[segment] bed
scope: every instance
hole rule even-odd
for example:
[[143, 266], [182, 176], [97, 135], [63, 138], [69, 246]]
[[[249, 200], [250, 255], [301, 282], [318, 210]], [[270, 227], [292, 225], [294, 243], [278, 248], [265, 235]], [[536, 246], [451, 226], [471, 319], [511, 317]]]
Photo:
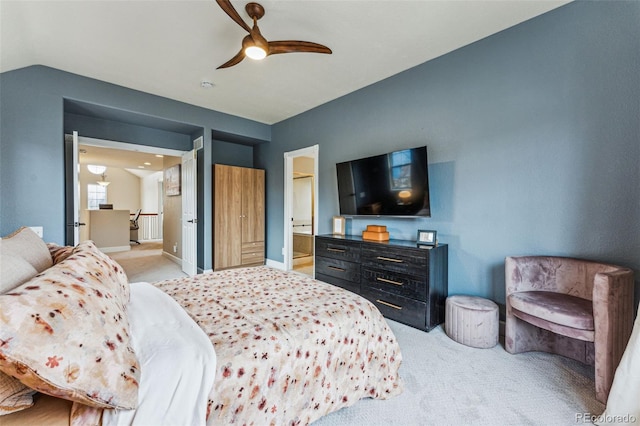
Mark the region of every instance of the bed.
[[[360, 296], [296, 273], [289, 273], [265, 266], [229, 270], [187, 278], [151, 283], [128, 283], [120, 267], [89, 242], [73, 248], [50, 245], [46, 248], [51, 262], [35, 262], [36, 275], [0, 295], [0, 374], [26, 388], [13, 394], [23, 397], [15, 406], [28, 405], [29, 398], [37, 400], [35, 405], [0, 417], [1, 421], [24, 423], [30, 414], [53, 411], [41, 407], [54, 405], [68, 424], [149, 424], [149, 416], [159, 416], [162, 422], [188, 424], [308, 424], [329, 413], [351, 405], [363, 398], [385, 399], [403, 392], [398, 372], [402, 357], [395, 337], [376, 308]], [[40, 333], [37, 353], [43, 352], [55, 334], [71, 333], [62, 340], [79, 342], [73, 334], [79, 320], [68, 314], [66, 329], [57, 323], [61, 316], [39, 302], [54, 303], [58, 310], [83, 289], [93, 297], [82, 296], [84, 308], [73, 302], [78, 315], [85, 315], [103, 329], [90, 352], [93, 358], [96, 350], [105, 356], [114, 355], [109, 343], [115, 343], [120, 352], [109, 371], [83, 377], [83, 368], [72, 369], [72, 383], [68, 383], [69, 373], [52, 377], [51, 359], [68, 369], [78, 357], [85, 357], [91, 342], [80, 342], [82, 350], [30, 360], [16, 342], [28, 339], [30, 331]], [[0, 241], [0, 254], [16, 253], [13, 235]], [[31, 245], [41, 244], [23, 230], [17, 233]], [[151, 412], [146, 407], [163, 407], [166, 412]], [[158, 353], [158, 348], [168, 351], [163, 357], [149, 356]], [[90, 302], [103, 303], [92, 310], [87, 307]], [[98, 381], [104, 385], [98, 390], [92, 389]], [[72, 387], [85, 378], [82, 387]], [[96, 309], [110, 314], [95, 315]], [[186, 371], [176, 372], [178, 364]], [[95, 297], [97, 290], [105, 297]]]

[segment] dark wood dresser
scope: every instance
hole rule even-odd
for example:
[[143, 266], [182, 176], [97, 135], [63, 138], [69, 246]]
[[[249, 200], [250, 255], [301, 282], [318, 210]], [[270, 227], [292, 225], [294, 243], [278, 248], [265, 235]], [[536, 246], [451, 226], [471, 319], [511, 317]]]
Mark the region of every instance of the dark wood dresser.
[[358, 236], [318, 235], [315, 239], [315, 257], [316, 279], [341, 287], [365, 297], [377, 306], [384, 316], [422, 330], [429, 331], [444, 321], [445, 309], [445, 301], [448, 294], [448, 246], [443, 244], [430, 248], [418, 247], [415, 241], [393, 240], [382, 242], [367, 241]]

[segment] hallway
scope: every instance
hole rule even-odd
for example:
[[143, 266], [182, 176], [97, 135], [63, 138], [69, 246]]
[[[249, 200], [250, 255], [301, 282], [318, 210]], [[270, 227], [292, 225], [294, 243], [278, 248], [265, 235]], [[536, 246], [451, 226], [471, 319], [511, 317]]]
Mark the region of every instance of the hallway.
[[130, 283], [143, 281], [146, 282], [151, 282], [175, 278], [186, 277], [187, 275], [181, 270], [181, 266], [162, 255], [162, 242], [142, 242], [139, 245], [135, 244], [131, 246], [131, 250], [127, 251], [110, 253], [109, 256], [121, 265], [124, 269], [128, 277]]

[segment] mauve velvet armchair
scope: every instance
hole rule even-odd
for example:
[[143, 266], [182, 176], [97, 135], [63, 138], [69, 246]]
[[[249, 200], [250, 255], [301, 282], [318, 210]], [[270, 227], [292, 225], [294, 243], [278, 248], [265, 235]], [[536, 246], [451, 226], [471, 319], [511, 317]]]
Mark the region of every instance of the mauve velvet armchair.
[[634, 279], [632, 269], [575, 258], [544, 256], [524, 256], [520, 257], [507, 257], [505, 263], [506, 293], [506, 313], [505, 342], [506, 350], [513, 354], [530, 351], [544, 351], [565, 356], [595, 367], [596, 397], [598, 401], [606, 403], [615, 372], [630, 337], [633, 325], [634, 297]]

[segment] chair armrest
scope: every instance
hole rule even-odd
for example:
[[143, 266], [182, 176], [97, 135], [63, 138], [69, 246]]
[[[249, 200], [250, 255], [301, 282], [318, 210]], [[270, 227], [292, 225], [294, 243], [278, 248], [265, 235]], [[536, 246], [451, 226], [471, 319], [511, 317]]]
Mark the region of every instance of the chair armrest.
[[607, 397], [616, 371], [631, 335], [634, 321], [634, 277], [632, 269], [620, 268], [604, 272], [599, 272], [594, 276], [593, 303], [595, 338], [596, 393], [601, 401], [605, 401]]
[[596, 333], [606, 333], [612, 342], [619, 339], [624, 348], [632, 330], [634, 318], [634, 277], [632, 269], [620, 268], [612, 271], [597, 273], [594, 278], [593, 297], [594, 318]]

